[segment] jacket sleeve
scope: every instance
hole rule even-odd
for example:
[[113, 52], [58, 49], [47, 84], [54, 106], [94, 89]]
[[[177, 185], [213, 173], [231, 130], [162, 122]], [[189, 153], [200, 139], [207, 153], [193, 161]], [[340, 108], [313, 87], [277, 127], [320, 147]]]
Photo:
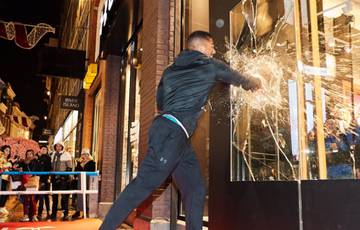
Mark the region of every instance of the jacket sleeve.
[[230, 84], [232, 85], [239, 86], [241, 85], [245, 90], [252, 90], [260, 87], [261, 83], [259, 79], [257, 78], [253, 78], [244, 76], [237, 71], [232, 69], [228, 65], [221, 61], [214, 59], [213, 58], [213, 62], [215, 67], [215, 80]]
[[157, 106], [158, 110], [161, 111], [163, 110], [163, 103], [164, 95], [163, 82], [163, 78], [161, 78], [159, 85], [158, 85], [156, 98]]
[[51, 171], [52, 167], [51, 161], [51, 157], [47, 157], [45, 161], [44, 171]]
[[66, 167], [66, 171], [72, 171], [73, 166], [72, 161], [71, 155], [68, 153], [66, 153], [65, 163]]

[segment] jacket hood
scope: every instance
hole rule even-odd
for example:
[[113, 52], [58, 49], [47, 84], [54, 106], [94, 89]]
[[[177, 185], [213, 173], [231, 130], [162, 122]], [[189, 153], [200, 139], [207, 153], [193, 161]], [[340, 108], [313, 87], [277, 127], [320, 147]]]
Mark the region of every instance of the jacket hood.
[[177, 66], [188, 66], [194, 64], [202, 64], [207, 63], [207, 62], [209, 58], [201, 52], [192, 50], [183, 50], [175, 60], [174, 64]]
[[64, 150], [64, 146], [65, 147], [63, 142], [59, 142], [55, 143], [53, 147], [55, 151], [55, 146], [58, 145], [62, 146], [62, 152]]

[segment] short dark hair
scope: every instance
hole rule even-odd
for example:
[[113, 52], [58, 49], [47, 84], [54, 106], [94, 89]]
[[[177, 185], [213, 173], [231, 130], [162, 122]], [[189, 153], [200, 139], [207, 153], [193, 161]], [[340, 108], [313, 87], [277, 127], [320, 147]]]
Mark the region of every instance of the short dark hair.
[[187, 44], [190, 44], [193, 40], [197, 39], [201, 39], [208, 40], [213, 39], [210, 33], [205, 31], [195, 31], [193, 32], [192, 32], [189, 36], [187, 40]]
[[26, 149], [25, 157], [28, 157], [28, 154], [31, 152], [34, 156], [35, 154], [35, 153], [33, 149], [28, 149], [27, 151]]
[[11, 147], [8, 145], [4, 145], [2, 146], [1, 147], [1, 151], [4, 152], [6, 148], [9, 148], [11, 151]]

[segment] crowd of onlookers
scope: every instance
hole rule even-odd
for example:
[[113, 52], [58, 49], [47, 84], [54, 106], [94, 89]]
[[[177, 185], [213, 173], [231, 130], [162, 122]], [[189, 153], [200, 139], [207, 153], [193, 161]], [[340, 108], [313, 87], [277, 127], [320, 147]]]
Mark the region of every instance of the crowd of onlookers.
[[[41, 172], [89, 171], [95, 171], [96, 165], [92, 158], [89, 149], [83, 149], [80, 157], [74, 161], [70, 153], [66, 152], [62, 143], [56, 143], [53, 147], [53, 151], [49, 151], [47, 146], [41, 146], [38, 152], [28, 149], [23, 157], [16, 153], [12, 152], [10, 145], [5, 145], [0, 148], [0, 173], [7, 171]], [[82, 215], [82, 211], [83, 199], [81, 195], [57, 194], [49, 195], [40, 194], [36, 195], [22, 195], [18, 197], [23, 206], [23, 216], [19, 221], [36, 221], [47, 220], [56, 221], [59, 205], [59, 197], [61, 197], [61, 210], [63, 210], [62, 220], [79, 219]], [[78, 176], [74, 175], [42, 175], [38, 176], [34, 175], [7, 175], [1, 174], [1, 191], [20, 190], [31, 190], [48, 191], [52, 186], [52, 190], [75, 190], [80, 188], [80, 184]], [[7, 194], [0, 196], [0, 217], [4, 218], [8, 216], [9, 212], [6, 208], [6, 202], [9, 200]], [[69, 205], [71, 197], [71, 205], [75, 211], [74, 215], [69, 216]], [[46, 212], [44, 215], [44, 204]]]

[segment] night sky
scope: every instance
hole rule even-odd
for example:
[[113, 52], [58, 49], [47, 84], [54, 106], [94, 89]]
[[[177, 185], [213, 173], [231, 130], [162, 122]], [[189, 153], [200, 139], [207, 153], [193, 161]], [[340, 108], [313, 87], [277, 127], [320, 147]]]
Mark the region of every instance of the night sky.
[[[37, 63], [36, 59], [38, 50], [43, 44], [48, 42], [49, 37], [57, 37], [58, 33], [55, 34], [47, 33], [33, 49], [29, 50], [23, 49], [17, 46], [14, 41], [10, 41], [0, 38], [0, 76], [3, 81], [11, 84], [13, 89], [16, 94], [15, 101], [19, 103], [23, 111], [29, 116], [34, 115], [41, 117], [41, 121], [36, 123], [37, 127], [34, 133], [34, 139], [40, 139], [41, 129], [45, 127], [45, 123], [42, 119], [47, 113], [47, 105], [43, 100], [46, 96], [44, 91], [45, 87], [45, 82], [43, 78], [36, 75], [36, 69]], [[9, 21], [24, 23], [29, 24], [46, 23], [56, 28], [56, 31], [59, 31], [62, 5], [64, 0], [0, 0], [0, 20], [8, 22]]]

